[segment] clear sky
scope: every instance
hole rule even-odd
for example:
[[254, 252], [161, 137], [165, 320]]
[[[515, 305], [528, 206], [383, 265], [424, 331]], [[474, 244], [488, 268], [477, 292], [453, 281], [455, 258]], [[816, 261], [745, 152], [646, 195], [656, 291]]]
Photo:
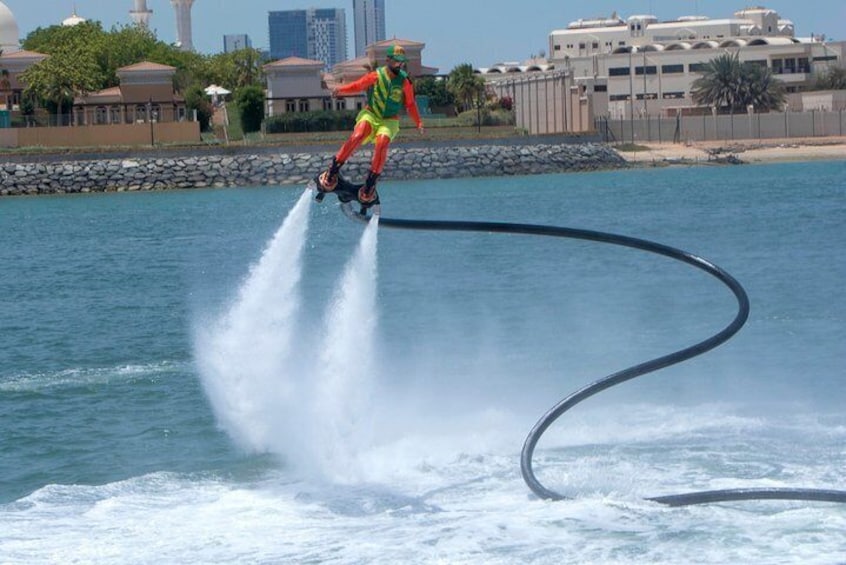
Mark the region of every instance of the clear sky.
[[[846, 40], [846, 0], [658, 0], [591, 0], [580, 2], [561, 0], [386, 0], [386, 36], [425, 42], [424, 65], [438, 67], [444, 74], [460, 63], [470, 63], [476, 67], [487, 67], [499, 62], [521, 61], [541, 51], [548, 51], [548, 35], [552, 30], [564, 28], [572, 20], [609, 16], [616, 10], [622, 18], [638, 14], [653, 14], [663, 21], [685, 15], [703, 15], [715, 18], [731, 17], [734, 11], [750, 5], [761, 5], [777, 11], [784, 18], [793, 20], [799, 37], [823, 34], [835, 40]], [[348, 48], [352, 58], [354, 49], [352, 17], [352, 0], [195, 0], [192, 12], [194, 46], [202, 53], [217, 53], [223, 50], [223, 34], [247, 33], [256, 47], [266, 48], [268, 42], [267, 15], [268, 11], [316, 7], [345, 8], [348, 21]], [[83, 18], [100, 20], [107, 29], [116, 24], [128, 24], [132, 0], [2, 0], [16, 16], [22, 39], [35, 28], [59, 23], [75, 9]], [[176, 38], [175, 16], [170, 0], [147, 0], [148, 8], [154, 11], [151, 26], [162, 41], [173, 42]]]

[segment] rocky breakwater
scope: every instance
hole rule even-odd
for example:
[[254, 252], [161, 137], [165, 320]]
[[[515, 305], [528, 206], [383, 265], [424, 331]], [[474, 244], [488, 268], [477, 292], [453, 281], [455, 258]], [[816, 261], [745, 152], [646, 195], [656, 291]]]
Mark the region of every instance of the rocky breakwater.
[[[275, 185], [302, 185], [324, 167], [331, 158], [330, 152], [287, 153], [281, 151], [250, 154], [209, 154], [167, 157], [137, 157], [118, 159], [72, 160], [32, 163], [10, 163], [0, 166], [0, 195], [21, 195], [152, 190]], [[570, 144], [448, 146], [443, 145], [423, 148], [406, 148], [399, 146], [392, 149], [383, 179], [422, 179], [519, 175], [582, 171], [626, 167], [626, 163], [617, 152], [605, 145], [594, 143]], [[344, 174], [351, 178], [363, 178], [369, 166], [370, 150], [362, 150], [345, 167]]]

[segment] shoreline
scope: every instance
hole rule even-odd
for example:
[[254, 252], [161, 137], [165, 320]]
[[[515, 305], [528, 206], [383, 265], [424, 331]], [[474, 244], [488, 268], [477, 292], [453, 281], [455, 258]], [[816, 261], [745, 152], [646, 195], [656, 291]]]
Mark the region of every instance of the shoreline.
[[[553, 138], [526, 139], [516, 144], [501, 141], [490, 143], [466, 143], [444, 146], [437, 143], [395, 147], [391, 155], [391, 169], [385, 179], [432, 179], [524, 175], [673, 166], [704, 166], [825, 160], [846, 160], [846, 137], [769, 140], [714, 141], [682, 144], [666, 143], [617, 147], [594, 141], [576, 143]], [[326, 165], [332, 153], [324, 148], [313, 148], [309, 151], [290, 153], [267, 148], [257, 152], [245, 147], [237, 151], [227, 150], [206, 152], [178, 151], [170, 155], [138, 153], [121, 157], [114, 155], [105, 158], [92, 155], [87, 159], [69, 156], [26, 162], [8, 162], [0, 166], [0, 197], [23, 195], [135, 191], [300, 184], [307, 181]], [[352, 178], [363, 178], [369, 166], [370, 152], [364, 151], [350, 159], [346, 172]]]
[[685, 165], [689, 166], [715, 164], [722, 164], [733, 155], [743, 164], [755, 164], [825, 160], [846, 160], [846, 136], [831, 136], [833, 137], [771, 139], [767, 140], [724, 140], [687, 143], [650, 143], [642, 145], [645, 149], [633, 151], [616, 150], [631, 166]]

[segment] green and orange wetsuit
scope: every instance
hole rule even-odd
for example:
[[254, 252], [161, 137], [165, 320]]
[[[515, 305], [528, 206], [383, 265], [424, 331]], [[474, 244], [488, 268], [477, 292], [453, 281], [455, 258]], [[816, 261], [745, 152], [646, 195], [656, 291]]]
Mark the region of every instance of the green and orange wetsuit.
[[404, 106], [418, 129], [423, 127], [416, 103], [412, 84], [404, 70], [400, 70], [396, 75], [385, 65], [351, 83], [339, 87], [335, 92], [340, 95], [347, 95], [367, 91], [367, 105], [357, 116], [355, 130], [334, 157], [333, 167], [340, 168], [362, 143], [373, 142], [375, 146], [368, 178], [366, 185], [372, 190], [376, 179], [381, 174], [387, 157], [389, 144], [399, 132], [399, 111]]

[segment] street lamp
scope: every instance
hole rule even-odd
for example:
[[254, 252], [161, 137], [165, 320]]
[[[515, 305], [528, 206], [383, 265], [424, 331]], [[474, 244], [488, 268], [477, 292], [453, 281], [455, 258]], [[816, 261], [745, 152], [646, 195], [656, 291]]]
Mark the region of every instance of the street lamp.
[[150, 124], [150, 134], [151, 146], [155, 146], [154, 127], [154, 120], [155, 118], [153, 110], [152, 95], [148, 101], [147, 108], [147, 118]]

